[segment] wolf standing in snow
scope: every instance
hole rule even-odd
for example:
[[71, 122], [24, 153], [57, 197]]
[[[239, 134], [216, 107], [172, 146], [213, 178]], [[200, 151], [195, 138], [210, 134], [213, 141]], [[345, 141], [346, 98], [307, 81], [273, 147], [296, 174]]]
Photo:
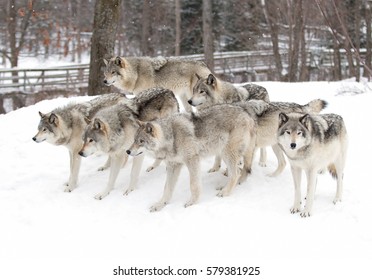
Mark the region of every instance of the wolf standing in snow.
[[[95, 198], [100, 200], [107, 196], [113, 188], [121, 167], [127, 160], [127, 156], [126, 151], [134, 141], [134, 137], [138, 128], [137, 120], [148, 121], [152, 121], [161, 118], [167, 117], [179, 111], [178, 101], [171, 90], [160, 88], [154, 88], [141, 92], [138, 96], [123, 104], [119, 104], [115, 106], [99, 111], [91, 121], [87, 120], [89, 124], [86, 128], [83, 136], [84, 144], [79, 153], [82, 156], [86, 157], [92, 154], [98, 150], [108, 154], [111, 158], [109, 179], [105, 190], [95, 196]], [[127, 195], [136, 188], [139, 174], [143, 160], [143, 156], [134, 158], [131, 172], [129, 185], [123, 194]], [[160, 163], [156, 160], [155, 165]]]
[[[225, 104], [221, 104], [202, 110], [196, 114], [177, 114], [165, 119], [142, 124], [136, 135], [133, 145], [128, 149], [127, 153], [133, 156], [138, 156], [146, 150], [156, 158], [165, 160], [167, 168], [167, 176], [163, 196], [160, 201], [151, 207], [151, 211], [161, 210], [170, 200], [183, 163], [188, 167], [190, 178], [191, 199], [185, 204], [185, 208], [196, 203], [199, 197], [201, 184], [200, 165], [200, 158], [210, 155], [220, 154], [227, 165], [229, 178], [227, 185], [219, 191], [218, 196], [225, 196], [229, 195], [238, 182], [245, 179], [250, 170], [255, 145], [256, 129], [255, 122], [242, 107]], [[244, 165], [242, 171], [238, 168], [242, 158]]]
[[105, 61], [106, 67], [104, 71], [104, 83], [108, 86], [112, 85], [120, 89], [131, 92], [135, 95], [144, 90], [154, 87], [163, 87], [172, 90], [176, 96], [179, 96], [186, 111], [190, 112], [191, 108], [187, 101], [191, 96], [193, 86], [196, 81], [195, 73], [202, 77], [207, 77], [211, 72], [203, 62], [178, 58], [170, 58], [158, 57], [154, 58], [146, 57], [121, 57], [117, 56]]
[[70, 161], [70, 174], [69, 179], [66, 185], [65, 192], [71, 192], [76, 186], [81, 162], [81, 158], [78, 154], [83, 144], [82, 137], [86, 123], [83, 119], [88, 118], [92, 118], [96, 113], [98, 111], [106, 107], [112, 106], [127, 99], [124, 94], [113, 93], [112, 94], [103, 95], [90, 101], [79, 104], [72, 103], [67, 105], [68, 106], [58, 108], [46, 114], [39, 112], [41, 119], [38, 126], [38, 132], [32, 139], [38, 143], [45, 141], [54, 145], [61, 145], [66, 146], [69, 151]]
[[[278, 141], [280, 147], [284, 151], [288, 158], [290, 163], [295, 189], [295, 195], [294, 204], [291, 209], [291, 213], [300, 212], [301, 217], [308, 217], [311, 215], [317, 179], [317, 173], [327, 168], [333, 177], [337, 179], [337, 188], [336, 195], [333, 201], [335, 203], [341, 201], [343, 189], [343, 175], [346, 158], [347, 148], [347, 131], [343, 120], [341, 116], [334, 114], [315, 115], [303, 114], [290, 114], [280, 113], [279, 118]], [[306, 205], [301, 212], [301, 177], [302, 170], [304, 170], [307, 178], [307, 188]]]

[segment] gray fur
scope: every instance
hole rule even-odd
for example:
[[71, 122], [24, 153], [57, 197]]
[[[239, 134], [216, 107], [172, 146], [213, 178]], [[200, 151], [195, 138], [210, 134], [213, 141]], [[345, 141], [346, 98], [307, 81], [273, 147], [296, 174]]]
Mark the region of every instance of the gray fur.
[[[195, 114], [176, 114], [168, 118], [143, 124], [136, 134], [134, 143], [126, 153], [138, 157], [145, 149], [157, 159], [164, 159], [167, 165], [167, 178], [164, 193], [162, 199], [152, 207], [151, 211], [161, 210], [170, 200], [181, 167], [184, 163], [189, 170], [190, 178], [191, 199], [184, 206], [190, 206], [198, 200], [201, 185], [200, 168], [200, 158], [210, 155], [220, 154], [229, 168], [229, 183], [219, 192], [219, 196], [228, 196], [239, 180], [243, 181], [250, 172], [254, 148], [256, 132], [255, 122], [241, 107], [232, 105], [223, 104], [204, 109]], [[244, 161], [244, 167], [240, 174], [238, 166], [242, 157]]]
[[[97, 151], [101, 151], [110, 155], [110, 176], [105, 190], [94, 197], [97, 199], [101, 199], [108, 195], [113, 188], [121, 166], [126, 163], [127, 159], [126, 151], [134, 141], [134, 136], [139, 126], [138, 121], [150, 121], [169, 116], [179, 111], [179, 105], [172, 91], [161, 88], [153, 88], [138, 94], [135, 98], [126, 100], [114, 106], [99, 111], [86, 128], [83, 137], [84, 144], [79, 153], [82, 156], [86, 157]], [[143, 156], [136, 158], [133, 162], [129, 185], [124, 194], [128, 194], [136, 188], [139, 174], [143, 160]], [[156, 167], [160, 162], [156, 161], [154, 165], [147, 170], [149, 171]]]
[[205, 78], [211, 72], [203, 62], [177, 58], [170, 58], [159, 57], [155, 58], [147, 57], [116, 57], [109, 60], [104, 71], [105, 78], [104, 83], [109, 86], [112, 85], [122, 90], [131, 92], [135, 95], [147, 89], [154, 87], [163, 87], [172, 90], [176, 96], [180, 97], [186, 110], [191, 112], [191, 108], [187, 102], [192, 93], [192, 88], [196, 81], [195, 77], [195, 73]]
[[334, 200], [334, 204], [342, 200], [343, 181], [343, 172], [345, 164], [347, 149], [347, 131], [343, 120], [341, 116], [334, 114], [317, 115], [293, 113], [289, 114], [281, 113], [279, 116], [278, 141], [280, 148], [284, 151], [288, 158], [290, 163], [295, 187], [295, 198], [294, 205], [291, 209], [291, 213], [299, 212], [301, 208], [301, 173], [303, 169], [307, 177], [307, 196], [305, 208], [301, 212], [301, 217], [309, 217], [312, 213], [312, 208], [316, 186], [316, 177], [318, 172], [327, 168], [333, 177], [337, 179], [337, 191]]

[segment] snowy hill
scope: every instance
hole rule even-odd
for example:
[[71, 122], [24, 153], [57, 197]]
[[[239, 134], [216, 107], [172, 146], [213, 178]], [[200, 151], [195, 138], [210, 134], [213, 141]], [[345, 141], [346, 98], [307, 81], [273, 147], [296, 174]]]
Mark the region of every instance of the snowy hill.
[[[93, 156], [83, 159], [78, 188], [71, 193], [63, 193], [63, 183], [67, 182], [69, 170], [67, 149], [45, 143], [37, 144], [31, 139], [36, 133], [39, 120], [38, 111], [46, 112], [72, 101], [84, 101], [89, 97], [49, 100], [0, 116], [0, 170], [1, 174], [0, 193], [0, 279], [118, 279], [112, 273], [119, 265], [123, 268], [137, 267], [141, 268], [166, 267], [198, 269], [198, 276], [170, 276], [166, 279], [206, 279], [207, 267], [218, 266], [260, 266], [261, 273], [253, 279], [304, 279], [350, 277], [354, 279], [367, 279], [372, 274], [368, 268], [372, 257], [372, 189], [370, 176], [371, 164], [367, 161], [372, 155], [369, 111], [372, 95], [363, 85], [351, 82], [319, 82], [290, 84], [275, 82], [258, 83], [266, 87], [272, 101], [290, 101], [304, 104], [315, 98], [321, 98], [330, 102], [325, 112], [338, 113], [344, 117], [349, 136], [349, 149], [345, 172], [343, 201], [335, 206], [332, 202], [336, 189], [336, 183], [328, 174], [319, 176], [312, 217], [303, 220], [298, 214], [293, 215], [288, 211], [293, 202], [294, 190], [289, 164], [281, 175], [276, 178], [266, 177], [276, 166], [276, 160], [272, 150], [268, 149], [268, 167], [258, 167], [257, 157], [254, 162], [252, 174], [245, 183], [237, 187], [229, 197], [223, 198], [216, 197], [215, 187], [221, 186], [227, 181], [221, 172], [208, 174], [207, 170], [213, 165], [213, 157], [202, 161], [203, 187], [200, 203], [186, 209], [182, 206], [189, 196], [187, 168], [183, 168], [173, 197], [169, 205], [158, 213], [150, 213], [148, 208], [161, 197], [165, 180], [165, 168], [164, 163], [148, 174], [145, 170], [154, 160], [146, 156], [141, 172], [138, 189], [125, 198], [121, 193], [128, 183], [132, 159], [121, 171], [114, 191], [100, 202], [92, 198], [106, 186], [109, 171], [96, 171], [106, 160], [105, 156]], [[165, 279], [160, 277], [140, 276], [136, 277], [120, 276], [129, 279]], [[229, 279], [215, 275], [209, 279]], [[354, 94], [357, 88], [366, 93]]]

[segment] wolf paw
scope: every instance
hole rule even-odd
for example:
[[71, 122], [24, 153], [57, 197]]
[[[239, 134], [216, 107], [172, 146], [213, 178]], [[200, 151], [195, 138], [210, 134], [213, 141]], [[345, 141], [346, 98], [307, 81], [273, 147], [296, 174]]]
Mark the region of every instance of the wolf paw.
[[153, 166], [151, 166], [147, 168], [146, 171], [147, 172], [149, 172], [155, 169], [155, 167]]
[[228, 177], [228, 170], [227, 167], [223, 174], [224, 176]]
[[64, 192], [69, 192], [69, 193], [73, 191], [73, 188], [72, 188], [68, 186], [64, 189]]
[[304, 210], [304, 211], [301, 212], [300, 215], [302, 218], [310, 217], [311, 216], [311, 212], [309, 211]]
[[126, 196], [134, 190], [134, 188], [128, 188], [128, 189], [124, 191], [123, 195]]
[[267, 167], [266, 162], [259, 162], [259, 166], [262, 167], [266, 167], [266, 165]]
[[193, 205], [194, 203], [195, 205], [195, 201], [193, 200], [188, 201], [187, 203], [185, 203], [184, 207], [186, 208]]
[[229, 191], [228, 191], [224, 188], [222, 188], [217, 194], [218, 197], [225, 197], [229, 195], [230, 194]]
[[335, 197], [333, 201], [333, 204], [337, 204], [337, 203], [342, 201], [341, 198]]
[[97, 200], [101, 200], [109, 194], [110, 193], [99, 193], [101, 194], [97, 194], [94, 198]]
[[291, 214], [294, 214], [300, 212], [300, 208], [298, 207], [292, 207], [290, 210]]
[[161, 202], [157, 203], [150, 207], [150, 212], [156, 212], [161, 210], [166, 206], [167, 202]]
[[97, 171], [103, 171], [107, 169], [109, 167], [103, 166], [99, 168], [98, 167]]
[[220, 166], [216, 167], [212, 167], [212, 168], [208, 170], [208, 173], [213, 173], [219, 171], [220, 167]]

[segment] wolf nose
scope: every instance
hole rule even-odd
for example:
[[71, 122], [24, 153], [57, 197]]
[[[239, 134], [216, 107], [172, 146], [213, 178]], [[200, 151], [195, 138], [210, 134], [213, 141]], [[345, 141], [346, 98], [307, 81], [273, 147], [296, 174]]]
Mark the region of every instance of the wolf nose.
[[192, 100], [190, 100], [192, 99], [188, 100], [188, 102], [191, 106], [192, 104]]
[[32, 140], [35, 141], [36, 141], [36, 137], [33, 137]]
[[84, 156], [84, 154], [81, 150], [78, 154], [81, 156]]
[[105, 85], [106, 83], [107, 85], [108, 81], [106, 79], [103, 81]]
[[126, 152], [129, 156], [131, 153], [131, 151], [130, 150], [126, 150]]
[[296, 143], [291, 143], [290, 146], [293, 150], [294, 149], [296, 148]]

